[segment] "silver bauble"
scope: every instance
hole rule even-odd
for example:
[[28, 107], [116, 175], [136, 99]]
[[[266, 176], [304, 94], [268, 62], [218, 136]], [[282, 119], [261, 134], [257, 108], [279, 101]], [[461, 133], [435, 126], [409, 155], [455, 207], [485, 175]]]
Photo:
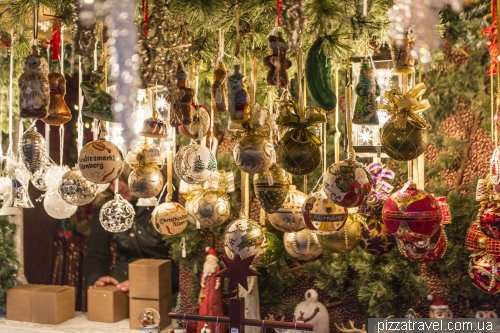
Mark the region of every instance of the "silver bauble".
[[59, 188], [59, 193], [62, 199], [68, 203], [72, 205], [78, 206], [82, 206], [91, 203], [94, 199], [97, 193], [97, 184], [91, 182], [86, 179], [82, 174], [79, 169], [74, 168], [63, 175]]
[[99, 214], [99, 219], [102, 226], [106, 231], [116, 233], [125, 231], [131, 228], [134, 221], [135, 215], [135, 211], [132, 205], [119, 194], [115, 194], [115, 198], [105, 203], [101, 208]]
[[46, 158], [45, 147], [45, 140], [43, 136], [39, 133], [33, 130], [28, 130], [30, 131], [25, 132], [20, 139], [19, 146], [19, 151], [21, 158], [29, 172], [32, 174], [34, 173], [42, 167]]

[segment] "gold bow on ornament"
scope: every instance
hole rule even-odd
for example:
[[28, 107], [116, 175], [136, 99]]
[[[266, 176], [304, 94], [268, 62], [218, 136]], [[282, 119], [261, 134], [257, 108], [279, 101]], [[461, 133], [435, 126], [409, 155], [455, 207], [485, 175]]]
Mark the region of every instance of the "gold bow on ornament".
[[430, 105], [427, 99], [421, 100], [417, 100], [425, 93], [426, 87], [422, 82], [416, 85], [405, 94], [404, 94], [398, 89], [394, 89], [385, 92], [383, 104], [379, 104], [379, 108], [387, 110], [389, 115], [396, 118], [396, 128], [402, 130], [406, 129], [407, 122], [409, 122], [417, 128], [428, 128], [429, 126], [425, 120], [419, 114], [429, 109]]
[[309, 140], [319, 146], [323, 143], [310, 128], [322, 123], [326, 122], [326, 116], [323, 114], [319, 114], [319, 110], [317, 108], [311, 107], [306, 108], [304, 114], [309, 110], [311, 110], [318, 113], [312, 115], [308, 118], [300, 115], [298, 105], [291, 100], [287, 100], [282, 106], [286, 111], [287, 115], [279, 119], [278, 120], [278, 125], [289, 129], [280, 141], [281, 144], [285, 144], [288, 140], [293, 139], [297, 141], [304, 141], [304, 136]]

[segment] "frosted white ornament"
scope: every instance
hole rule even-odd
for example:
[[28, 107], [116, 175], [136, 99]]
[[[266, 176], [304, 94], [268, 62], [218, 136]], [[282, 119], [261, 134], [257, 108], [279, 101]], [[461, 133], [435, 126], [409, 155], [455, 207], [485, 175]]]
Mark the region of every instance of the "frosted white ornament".
[[304, 221], [302, 214], [302, 206], [307, 197], [303, 192], [296, 190], [295, 185], [290, 185], [290, 189], [285, 200], [279, 209], [274, 214], [268, 214], [268, 217], [271, 224], [277, 229], [284, 232], [291, 232], [298, 231], [306, 227]]
[[109, 188], [110, 183], [106, 183], [104, 184], [97, 184], [97, 193], [101, 193], [105, 191]]
[[116, 233], [125, 231], [131, 228], [133, 224], [135, 216], [135, 212], [133, 206], [119, 194], [115, 194], [114, 199], [107, 202], [101, 207], [99, 214], [99, 219], [102, 226], [106, 231], [112, 232]]
[[317, 235], [308, 229], [303, 229], [297, 232], [285, 232], [283, 240], [285, 248], [289, 255], [296, 259], [305, 261], [314, 259], [322, 253], [323, 249], [319, 241], [318, 235]]
[[136, 206], [141, 207], [149, 207], [156, 206], [158, 202], [158, 199], [155, 197], [152, 197], [148, 198], [139, 198], [137, 202]]
[[250, 174], [254, 174], [261, 173], [269, 169], [272, 164], [276, 161], [276, 154], [273, 143], [266, 137], [256, 134], [249, 134], [240, 139], [233, 151], [233, 156], [236, 164], [239, 169]]
[[193, 200], [192, 207], [192, 211], [196, 220], [199, 222], [202, 227], [211, 227], [221, 225], [228, 220], [230, 212], [229, 196], [225, 192], [212, 190], [205, 190], [196, 196]]
[[76, 211], [78, 207], [74, 205], [71, 205], [62, 199], [58, 192], [47, 192], [43, 202], [44, 208], [48, 215], [56, 219], [65, 219], [71, 217]]
[[324, 305], [318, 301], [318, 294], [315, 289], [311, 289], [306, 291], [305, 296], [305, 300], [297, 305], [294, 311], [294, 316], [297, 321], [308, 322], [306, 323], [314, 324], [314, 328], [313, 332], [322, 333], [326, 332], [330, 332], [328, 311]]
[[248, 218], [240, 218], [230, 223], [226, 228], [224, 234], [224, 242], [226, 255], [232, 259], [236, 253], [243, 259], [253, 255], [255, 255], [253, 262], [254, 264], [258, 262], [266, 252], [267, 244], [265, 235], [260, 225], [256, 222]]

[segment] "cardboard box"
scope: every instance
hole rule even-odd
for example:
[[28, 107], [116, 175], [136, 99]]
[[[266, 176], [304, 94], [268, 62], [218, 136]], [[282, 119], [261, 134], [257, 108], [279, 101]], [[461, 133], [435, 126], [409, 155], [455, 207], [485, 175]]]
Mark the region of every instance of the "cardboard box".
[[171, 270], [172, 264], [170, 260], [152, 259], [139, 259], [129, 264], [129, 279], [130, 287], [129, 294], [131, 298], [153, 299], [157, 300], [167, 295], [171, 294], [172, 284]]
[[6, 318], [9, 320], [14, 320], [18, 321], [31, 322], [31, 291], [37, 288], [40, 285], [32, 284], [26, 284], [24, 285], [20, 285], [10, 289], [7, 291], [6, 310], [7, 311]]
[[171, 320], [168, 316], [168, 314], [171, 310], [172, 306], [172, 295], [169, 294], [165, 296], [158, 300], [150, 299], [142, 299], [130, 298], [130, 329], [136, 330], [140, 329], [139, 318], [140, 314], [147, 308], [152, 308], [158, 311], [160, 315], [160, 330], [166, 327], [171, 324]]
[[70, 319], [74, 317], [75, 313], [75, 288], [68, 286], [46, 285], [41, 285], [31, 291], [31, 322], [46, 324], [57, 324]]
[[113, 323], [129, 317], [129, 298], [127, 294], [119, 289], [114, 285], [106, 285], [108, 286], [98, 287], [88, 290], [88, 320], [93, 321], [109, 323]]

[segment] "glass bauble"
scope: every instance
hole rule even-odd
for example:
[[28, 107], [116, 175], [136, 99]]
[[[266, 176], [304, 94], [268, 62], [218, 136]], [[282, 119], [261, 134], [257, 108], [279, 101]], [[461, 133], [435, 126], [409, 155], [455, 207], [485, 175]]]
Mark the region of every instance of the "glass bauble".
[[256, 222], [248, 218], [240, 218], [227, 225], [224, 234], [224, 242], [226, 255], [232, 259], [236, 253], [243, 259], [253, 255], [256, 255], [252, 263], [257, 264], [265, 254], [267, 246], [267, 243], [265, 235], [260, 225]]
[[188, 214], [186, 210], [183, 206], [178, 203], [174, 202], [169, 202], [167, 201], [157, 206], [153, 211], [151, 217], [151, 222], [155, 229], [160, 233], [166, 235], [175, 235], [181, 233], [186, 227], [188, 223]]
[[149, 207], [156, 206], [158, 202], [158, 201], [157, 197], [153, 197], [149, 198], [139, 198], [137, 202], [136, 206], [141, 207]]
[[285, 170], [294, 175], [306, 175], [314, 171], [320, 164], [322, 159], [321, 156], [321, 151], [318, 145], [309, 140], [299, 141], [292, 138], [282, 144], [279, 145], [278, 150], [279, 162]]
[[47, 191], [48, 188], [45, 181], [46, 175], [47, 172], [50, 167], [54, 165], [50, 160], [46, 159], [41, 168], [39, 169], [31, 175], [31, 182], [34, 187], [41, 191]]
[[133, 224], [135, 216], [135, 211], [132, 205], [119, 194], [115, 194], [114, 199], [107, 202], [101, 207], [99, 214], [99, 219], [102, 226], [106, 231], [116, 233], [125, 231], [131, 228]]
[[353, 160], [344, 160], [330, 166], [323, 176], [323, 190], [329, 199], [338, 205], [346, 208], [359, 206], [366, 200], [367, 196], [371, 193], [373, 180], [370, 174], [363, 165]]
[[306, 228], [318, 234], [330, 234], [339, 231], [344, 225], [347, 219], [347, 209], [333, 203], [321, 189], [320, 191], [315, 192], [308, 196], [302, 206], [302, 214]]
[[381, 142], [382, 147], [387, 155], [391, 158], [398, 161], [407, 161], [412, 160], [423, 154], [427, 146], [427, 129], [419, 127], [419, 126], [408, 120], [404, 129], [401, 128], [398, 124], [398, 117], [393, 117], [385, 123], [382, 129]]
[[97, 184], [101, 184], [110, 183], [121, 175], [125, 164], [121, 150], [112, 142], [105, 140], [98, 140], [87, 143], [81, 150], [78, 159], [78, 166], [83, 176], [90, 181]]
[[354, 219], [353, 215], [349, 214], [346, 222], [342, 229], [337, 232], [331, 234], [319, 236], [320, 241], [323, 248], [327, 249], [333, 252], [340, 253], [344, 253], [350, 251], [356, 247], [360, 241], [361, 237], [361, 226], [359, 222]]
[[500, 240], [500, 207], [495, 204], [485, 206], [479, 216], [479, 220], [482, 232], [487, 236], [496, 240]]
[[266, 252], [257, 265], [261, 267], [267, 267], [273, 265], [280, 259], [283, 252], [284, 248], [283, 244], [279, 237], [273, 233], [268, 231], [264, 231], [265, 239], [266, 237], [267, 245]]
[[107, 184], [97, 184], [97, 193], [101, 193], [105, 191], [109, 188], [110, 183], [105, 183]]
[[208, 181], [213, 172], [215, 172], [217, 168], [217, 161], [211, 150], [198, 144], [192, 144], [181, 148], [180, 148], [175, 157], [173, 163], [174, 169], [177, 175], [188, 184], [201, 184]]
[[397, 244], [401, 254], [411, 261], [420, 263], [424, 263], [437, 260], [443, 257], [446, 251], [447, 247], [447, 238], [444, 230], [441, 227], [436, 233], [429, 238], [421, 241], [415, 242], [407, 242], [400, 239], [396, 239]]
[[230, 213], [230, 207], [229, 196], [223, 191], [205, 190], [198, 194], [193, 200], [192, 207], [192, 211], [196, 220], [199, 222], [201, 227], [212, 227], [220, 225], [228, 220]]
[[194, 103], [191, 107], [192, 122], [188, 125], [183, 125], [179, 126], [180, 133], [189, 138], [194, 139], [200, 139], [208, 134], [210, 127], [211, 121], [210, 112], [202, 105], [195, 106]]
[[43, 202], [44, 208], [48, 215], [56, 219], [65, 219], [71, 217], [76, 211], [78, 207], [74, 205], [69, 204], [61, 198], [58, 192], [47, 192]]
[[254, 175], [253, 184], [256, 197], [261, 206], [266, 213], [271, 214], [275, 213], [279, 209], [286, 199], [289, 189], [289, 177], [284, 169], [278, 163], [273, 163], [269, 169], [263, 172]]
[[497, 269], [500, 265], [500, 256], [488, 254], [483, 251], [472, 253], [469, 265], [468, 272], [473, 284], [482, 291], [494, 295], [500, 294], [500, 271]]
[[366, 224], [362, 227], [361, 236], [360, 240], [359, 245], [365, 252], [376, 255], [388, 253], [394, 248], [396, 244], [396, 240], [393, 235], [389, 232], [385, 226], [382, 221], [381, 215], [377, 214], [366, 218]]
[[276, 161], [276, 154], [273, 143], [268, 138], [258, 134], [248, 134], [241, 138], [236, 145], [233, 151], [233, 156], [237, 167], [241, 170], [250, 174], [254, 174], [261, 173], [269, 169], [272, 164]]
[[284, 232], [283, 242], [286, 250], [289, 255], [296, 259], [306, 261], [314, 259], [319, 256], [323, 252], [323, 248], [319, 241], [319, 236], [308, 229], [304, 229], [296, 232]]
[[296, 190], [295, 186], [291, 185], [285, 200], [279, 209], [273, 214], [268, 214], [268, 218], [271, 224], [277, 229], [284, 232], [291, 232], [298, 231], [305, 228], [305, 224], [302, 214], [302, 206], [307, 197], [303, 192]]
[[128, 183], [130, 191], [136, 196], [140, 198], [148, 198], [156, 196], [160, 193], [163, 187], [164, 183], [164, 178], [161, 172], [156, 165], [148, 164], [135, 166], [129, 176]]
[[97, 185], [91, 182], [84, 177], [79, 169], [73, 168], [62, 176], [62, 179], [60, 183], [59, 192], [61, 198], [69, 204], [77, 206], [82, 206], [91, 203], [94, 199], [97, 193]]
[[19, 143], [19, 150], [20, 156], [24, 164], [30, 173], [33, 174], [43, 166], [46, 159], [45, 147], [46, 145], [44, 137], [39, 133], [31, 129], [24, 133], [21, 137]]
[[7, 165], [7, 174], [11, 180], [11, 190], [10, 195], [8, 200], [5, 204], [6, 207], [21, 208], [34, 208], [34, 206], [30, 199], [28, 190], [30, 181], [30, 173], [23, 164], [18, 162], [10, 161]]

